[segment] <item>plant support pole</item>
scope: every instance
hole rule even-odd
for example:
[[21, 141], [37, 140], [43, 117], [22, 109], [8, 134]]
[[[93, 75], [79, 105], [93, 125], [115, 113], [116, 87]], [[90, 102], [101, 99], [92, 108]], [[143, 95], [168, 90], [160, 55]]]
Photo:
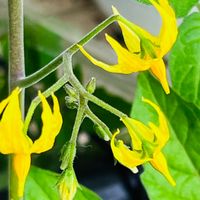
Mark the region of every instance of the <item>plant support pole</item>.
[[[24, 31], [23, 10], [23, 0], [8, 0], [9, 25], [9, 75], [8, 80], [9, 78], [9, 93], [16, 87], [16, 83], [25, 76], [24, 55]], [[18, 184], [17, 177], [13, 168], [13, 159], [11, 154], [9, 161], [9, 199], [16, 200], [23, 199], [23, 197], [18, 197]], [[21, 108], [22, 114], [23, 116], [24, 106], [24, 91], [21, 91], [20, 95]]]

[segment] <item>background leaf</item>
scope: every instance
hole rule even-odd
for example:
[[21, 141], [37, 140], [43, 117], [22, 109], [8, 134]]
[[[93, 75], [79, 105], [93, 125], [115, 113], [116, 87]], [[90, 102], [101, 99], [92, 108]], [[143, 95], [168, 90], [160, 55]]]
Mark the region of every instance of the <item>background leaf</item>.
[[200, 96], [200, 64], [199, 60], [200, 56], [200, 13], [194, 13], [186, 18], [180, 27], [179, 31], [179, 35], [175, 45], [170, 55], [169, 62], [170, 69], [170, 73], [172, 81], [173, 89], [185, 100], [194, 104], [200, 109], [200, 100], [199, 102]]
[[[195, 6], [196, 3], [197, 5], [198, 0], [169, 0], [169, 1], [174, 9], [177, 17], [183, 17], [187, 15], [190, 10], [191, 10], [193, 6]], [[149, 1], [147, 0], [136, 0], [139, 2], [145, 3], [149, 4]]]
[[[60, 200], [56, 185], [58, 178], [58, 174], [50, 171], [45, 170], [35, 167], [32, 166], [28, 177], [26, 182], [25, 195], [25, 199], [32, 200]], [[88, 199], [95, 200], [101, 200], [101, 198], [96, 194], [87, 188], [81, 185], [78, 189], [78, 190], [75, 196], [74, 200], [90, 200]]]
[[159, 83], [151, 76], [147, 73], [138, 75], [138, 87], [136, 93], [136, 98], [133, 105], [131, 116], [140, 120], [147, 124], [148, 121], [157, 122], [157, 115], [154, 110], [140, 100], [142, 96], [151, 100], [161, 107], [169, 122], [171, 137], [164, 150], [168, 163], [169, 169], [177, 184], [176, 187], [172, 187], [165, 179], [165, 178], [154, 169], [147, 164], [145, 167], [145, 171], [141, 178], [151, 200], [169, 200], [173, 199], [180, 200], [198, 200], [199, 198], [200, 179], [199, 175], [200, 169], [200, 154], [199, 156], [200, 145], [198, 141], [200, 140], [200, 110], [193, 105], [185, 102], [175, 93], [171, 91], [170, 95], [165, 95]]

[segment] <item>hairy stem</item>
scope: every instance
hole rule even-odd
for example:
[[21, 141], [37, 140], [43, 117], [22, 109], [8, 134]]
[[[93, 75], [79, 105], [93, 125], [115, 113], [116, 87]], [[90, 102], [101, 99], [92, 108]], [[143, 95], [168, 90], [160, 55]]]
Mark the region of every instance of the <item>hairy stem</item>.
[[78, 50], [79, 49], [77, 45], [77, 44], [82, 46], [92, 39], [99, 33], [109, 25], [115, 21], [117, 19], [118, 15], [112, 15], [104, 21], [97, 26], [84, 37], [77, 43], [73, 44], [72, 46], [68, 48], [59, 55], [49, 63], [41, 69], [40, 70], [25, 78], [20, 80], [16, 84], [23, 88], [27, 88], [41, 80], [61, 66], [62, 60], [63, 62], [62, 57], [67, 53], [71, 55], [75, 54]]
[[73, 164], [76, 153], [76, 147], [77, 139], [80, 127], [84, 116], [85, 106], [85, 102], [84, 97], [83, 99], [80, 95], [80, 101], [76, 116], [74, 125], [71, 137], [69, 142], [73, 145], [73, 149], [72, 147], [70, 155], [68, 162], [68, 166], [69, 170], [71, 167], [71, 169], [73, 168]]
[[[8, 0], [9, 25], [9, 78], [9, 92], [11, 92], [17, 85], [17, 81], [23, 78], [24, 78], [25, 74], [24, 57], [24, 31], [23, 10], [23, 0]], [[13, 166], [13, 158], [14, 157], [10, 156], [9, 161], [9, 199], [16, 200], [22, 200], [23, 198], [24, 197], [19, 197], [18, 192], [18, 179]], [[24, 115], [24, 91], [22, 91], [20, 95], [20, 98], [22, 115]]]
[[74, 75], [73, 74], [69, 77], [69, 81], [87, 100], [92, 102], [108, 111], [119, 117], [119, 118], [126, 117], [126, 114], [125, 114], [117, 109], [113, 107], [107, 103], [103, 101], [97, 97], [91, 94], [85, 90], [85, 89]]
[[99, 125], [99, 126], [103, 128], [107, 135], [110, 139], [112, 138], [112, 134], [106, 124], [102, 121], [92, 112], [88, 106], [87, 106], [85, 110], [85, 113], [87, 116], [89, 118], [95, 123]]

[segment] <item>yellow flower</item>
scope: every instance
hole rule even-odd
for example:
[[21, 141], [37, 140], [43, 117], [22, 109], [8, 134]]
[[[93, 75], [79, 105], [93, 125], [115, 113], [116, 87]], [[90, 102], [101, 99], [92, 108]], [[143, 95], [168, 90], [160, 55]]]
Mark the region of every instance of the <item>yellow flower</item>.
[[150, 1], [160, 14], [162, 18], [162, 27], [158, 36], [154, 36], [149, 33], [145, 30], [136, 25], [122, 17], [115, 8], [113, 8], [114, 14], [119, 15], [118, 23], [122, 31], [125, 43], [127, 48], [122, 47], [117, 41], [110, 36], [106, 34], [106, 39], [116, 53], [118, 57], [118, 63], [114, 65], [110, 65], [97, 60], [88, 53], [80, 45], [79, 47], [83, 54], [94, 64], [100, 67], [109, 72], [127, 74], [147, 70], [149, 69], [158, 79], [161, 83], [163, 88], [167, 94], [170, 92], [167, 80], [165, 65], [163, 60], [163, 56], [168, 53], [175, 41], [177, 36], [177, 31], [176, 18], [173, 10], [170, 6], [167, 0], [158, 0], [158, 4], [156, 0], [150, 0]]
[[74, 197], [76, 193], [78, 185], [78, 180], [77, 182], [76, 176], [73, 169], [67, 169], [63, 175], [63, 177], [61, 177], [61, 181], [59, 182], [58, 187], [61, 199], [62, 200], [73, 200]]
[[22, 198], [24, 191], [24, 187], [25, 181], [29, 171], [31, 162], [31, 154], [44, 152], [52, 148], [56, 137], [60, 130], [62, 125], [62, 115], [61, 117], [58, 101], [55, 95], [52, 94], [53, 102], [53, 113], [50, 107], [44, 96], [39, 92], [39, 96], [42, 102], [43, 107], [42, 118], [43, 125], [42, 130], [41, 136], [34, 142], [23, 132], [24, 124], [22, 119], [22, 115], [19, 104], [19, 100], [18, 96], [20, 92], [20, 88], [16, 88], [11, 94], [11, 95], [0, 103], [0, 115], [2, 115], [0, 122], [0, 153], [5, 154], [12, 154], [13, 158], [13, 166], [15, 170], [16, 175], [18, 179], [18, 196]]
[[136, 167], [147, 162], [148, 162], [157, 170], [164, 175], [169, 182], [174, 186], [176, 184], [169, 172], [166, 160], [161, 150], [165, 145], [169, 138], [169, 132], [168, 128], [167, 121], [164, 115], [161, 111], [160, 108], [149, 100], [143, 98], [143, 101], [147, 103], [153, 107], [156, 111], [158, 115], [159, 125], [157, 126], [151, 122], [149, 122], [148, 127], [141, 122], [127, 117], [121, 119], [127, 128], [132, 142], [132, 149], [128, 148], [121, 140], [116, 140], [116, 136], [119, 134], [119, 130], [114, 134], [111, 140], [111, 148], [113, 152], [115, 158], [123, 165], [131, 169]]

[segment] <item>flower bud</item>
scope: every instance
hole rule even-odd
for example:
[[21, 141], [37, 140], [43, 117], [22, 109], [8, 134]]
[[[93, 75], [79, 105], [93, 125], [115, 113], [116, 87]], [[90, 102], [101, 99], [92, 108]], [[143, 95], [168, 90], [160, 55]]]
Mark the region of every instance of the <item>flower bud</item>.
[[100, 126], [96, 124], [94, 124], [94, 129], [98, 136], [102, 139], [106, 141], [109, 141], [110, 139], [110, 138], [107, 133], [106, 130], [105, 130]]
[[78, 100], [75, 98], [71, 96], [66, 96], [65, 99], [66, 106], [70, 109], [76, 109], [78, 106]]
[[92, 77], [91, 79], [86, 86], [86, 90], [91, 94], [93, 94], [96, 88], [96, 78]]
[[62, 174], [60, 179], [57, 185], [58, 185], [59, 195], [60, 193], [61, 200], [73, 200], [74, 197], [76, 193], [78, 185], [78, 180], [77, 182], [76, 176], [73, 169], [69, 169], [67, 170]]
[[[70, 157], [74, 157], [75, 156], [76, 150], [75, 145], [73, 143], [69, 142], [68, 143], [64, 145], [61, 151], [60, 161], [62, 161], [60, 168], [62, 170], [66, 170], [64, 169], [68, 168], [69, 161]], [[72, 155], [73, 153], [74, 155]]]
[[66, 84], [64, 87], [65, 90], [68, 95], [77, 99], [78, 96], [77, 93], [76, 89], [71, 86], [72, 85]]

